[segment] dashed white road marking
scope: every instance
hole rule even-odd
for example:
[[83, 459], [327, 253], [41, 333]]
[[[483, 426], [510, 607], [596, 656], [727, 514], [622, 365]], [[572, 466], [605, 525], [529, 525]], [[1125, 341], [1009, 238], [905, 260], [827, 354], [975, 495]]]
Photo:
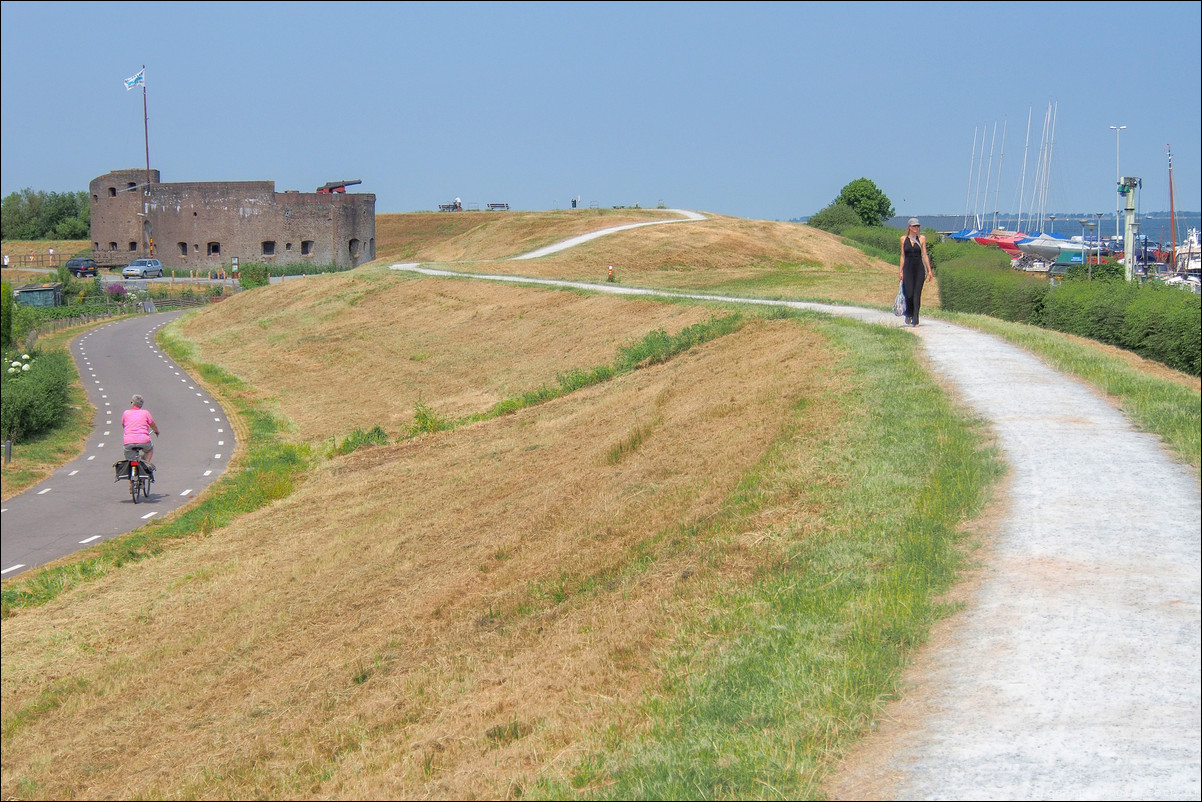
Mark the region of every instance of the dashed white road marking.
[[212, 470], [206, 470], [203, 474], [203, 476], [209, 476], [212, 474]]
[[68, 473], [68, 477], [74, 476], [75, 475], [79, 472], [77, 468]]
[[81, 544], [87, 544], [96, 540], [101, 539], [102, 536], [98, 535], [93, 536], [78, 542]]
[[183, 491], [179, 494], [181, 496], [185, 496], [189, 495], [192, 491], [192, 489], [190, 488]]
[[38, 492], [37, 495], [43, 495], [51, 491], [53, 489], [51, 488], [46, 488]]
[[157, 511], [154, 511], [140, 517], [144, 520], [148, 519], [158, 514]]
[[24, 564], [17, 564], [5, 569], [0, 570], [0, 575], [26, 567]]

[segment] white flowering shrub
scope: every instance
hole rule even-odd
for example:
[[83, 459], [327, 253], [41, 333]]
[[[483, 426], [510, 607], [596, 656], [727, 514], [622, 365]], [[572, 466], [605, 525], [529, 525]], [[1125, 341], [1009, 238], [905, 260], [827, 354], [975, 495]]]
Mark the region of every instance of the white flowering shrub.
[[26, 439], [47, 430], [61, 421], [68, 404], [70, 389], [75, 373], [70, 357], [65, 351], [52, 351], [42, 354], [6, 355], [3, 362], [7, 367], [0, 375], [0, 438], [13, 440]]

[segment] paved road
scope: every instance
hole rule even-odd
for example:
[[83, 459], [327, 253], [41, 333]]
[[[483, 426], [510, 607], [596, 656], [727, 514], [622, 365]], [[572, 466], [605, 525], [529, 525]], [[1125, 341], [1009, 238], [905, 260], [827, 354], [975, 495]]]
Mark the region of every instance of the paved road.
[[[219, 476], [235, 446], [234, 434], [221, 407], [153, 343], [156, 329], [185, 313], [179, 311], [128, 318], [93, 329], [72, 343], [71, 349], [91, 402], [97, 409], [94, 430], [81, 457], [55, 471], [46, 481], [5, 502], [0, 510], [0, 570], [5, 578], [130, 531], [185, 504]], [[114, 483], [112, 464], [123, 456], [120, 416], [135, 392], [142, 394], [162, 433], [156, 441], [154, 459], [158, 471], [150, 498], [135, 505], [128, 492], [128, 483]]]
[[[1140, 433], [1094, 390], [1049, 368], [1037, 358], [992, 336], [930, 318], [913, 332], [920, 338], [935, 371], [951, 382], [972, 410], [991, 422], [1011, 471], [1009, 505], [977, 590], [947, 643], [932, 658], [936, 667], [926, 681], [929, 702], [904, 723], [903, 747], [863, 763], [874, 776], [842, 777], [840, 787], [865, 789], [869, 798], [932, 799], [1197, 799], [1202, 798], [1202, 652], [1200, 648], [1202, 495], [1191, 471], [1173, 461], [1154, 437]], [[470, 275], [477, 279], [580, 288], [609, 293], [711, 299], [715, 296], [502, 275]], [[751, 301], [839, 315], [887, 326], [901, 325], [891, 314], [855, 307], [779, 301]], [[391, 267], [431, 275], [458, 275], [409, 263]]]

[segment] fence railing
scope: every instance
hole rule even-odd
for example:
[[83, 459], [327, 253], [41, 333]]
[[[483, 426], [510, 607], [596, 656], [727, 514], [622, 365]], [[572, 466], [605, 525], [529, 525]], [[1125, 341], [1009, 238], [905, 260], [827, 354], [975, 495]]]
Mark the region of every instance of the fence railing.
[[[77, 254], [61, 254], [57, 252], [52, 256], [46, 252], [21, 254], [4, 252], [5, 260], [0, 264], [8, 268], [56, 268], [72, 258], [76, 258]], [[82, 252], [80, 256], [90, 256], [90, 252]]]

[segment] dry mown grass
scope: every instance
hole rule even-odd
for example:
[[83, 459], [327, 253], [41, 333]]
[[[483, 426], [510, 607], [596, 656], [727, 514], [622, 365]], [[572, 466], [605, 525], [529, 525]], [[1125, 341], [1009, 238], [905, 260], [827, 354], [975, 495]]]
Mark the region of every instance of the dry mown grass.
[[[31, 717], [4, 747], [3, 795], [58, 798], [160, 796], [469, 798], [511, 795], [544, 772], [554, 775], [592, 744], [595, 728], [639, 726], [631, 704], [656, 676], [655, 653], [720, 585], [777, 556], [755, 520], [731, 521], [716, 534], [706, 530], [745, 471], [762, 459], [799, 397], [812, 400], [802, 426], [828, 427], [833, 417], [828, 351], [820, 337], [793, 322], [757, 322], [672, 361], [516, 414], [398, 445], [373, 448], [327, 464], [295, 495], [210, 536], [5, 621], [3, 702], [6, 729], [26, 710]], [[777, 498], [765, 505], [801, 514], [802, 498]], [[573, 319], [579, 310], [552, 306], [543, 313]]]
[[[794, 497], [784, 486], [821, 488], [827, 477], [810, 475], [804, 448], [807, 428], [828, 432], [839, 413], [828, 343], [798, 323], [760, 321], [675, 359], [512, 415], [323, 463], [292, 496], [208, 535], [8, 618], [3, 627], [4, 797], [497, 797], [570, 769], [602, 732], [619, 739], [642, 724], [634, 703], [658, 680], [658, 655], [727, 583], [745, 580], [777, 557], [779, 531], [805, 531], [823, 499]], [[673, 333], [712, 314], [702, 307], [463, 281], [411, 278], [376, 266], [246, 292], [185, 320], [181, 332], [196, 343], [198, 361], [216, 363], [249, 383], [296, 426], [295, 437], [313, 444], [379, 424], [394, 436], [410, 422], [418, 400], [448, 418], [483, 410], [504, 397], [553, 383], [557, 372], [609, 363], [617, 349], [658, 328]], [[565, 254], [524, 262], [489, 262], [485, 269], [599, 281], [612, 262], [622, 282], [694, 290], [774, 286], [780, 295], [888, 304], [894, 269], [803, 226], [719, 218], [613, 234]], [[670, 214], [606, 213], [400, 215], [378, 221], [382, 260], [499, 259], [594, 229]], [[747, 519], [722, 512], [734, 487], [791, 425], [790, 482], [760, 488], [761, 504]], [[799, 424], [792, 410], [800, 398], [809, 400]]]
[[680, 215], [664, 210], [619, 210], [580, 209], [567, 211], [541, 212], [473, 212], [386, 214], [377, 215], [377, 259], [396, 261], [456, 261], [506, 258], [592, 231], [632, 223], [663, 219], [679, 219]]
[[[609, 264], [614, 266], [617, 282], [633, 286], [815, 300], [826, 300], [882, 306], [890, 305], [897, 290], [897, 266], [868, 256], [826, 232], [796, 224], [712, 216], [706, 220], [651, 226], [608, 235], [559, 253], [537, 259], [451, 266], [457, 269], [600, 282], [607, 278]], [[937, 293], [932, 290], [924, 295], [924, 304], [938, 306]]]
[[420, 401], [442, 416], [455, 417], [485, 410], [507, 396], [555, 384], [556, 373], [575, 368], [589, 368], [612, 361], [616, 350], [661, 327], [670, 334], [712, 315], [702, 308], [655, 301], [592, 297], [566, 291], [532, 292], [505, 285], [455, 280], [414, 280], [406, 274], [330, 274], [286, 283], [261, 293], [243, 293], [184, 322], [181, 332], [198, 346], [198, 359], [221, 365], [273, 398], [305, 442], [318, 442], [379, 424], [394, 437], [413, 421], [415, 405]]

